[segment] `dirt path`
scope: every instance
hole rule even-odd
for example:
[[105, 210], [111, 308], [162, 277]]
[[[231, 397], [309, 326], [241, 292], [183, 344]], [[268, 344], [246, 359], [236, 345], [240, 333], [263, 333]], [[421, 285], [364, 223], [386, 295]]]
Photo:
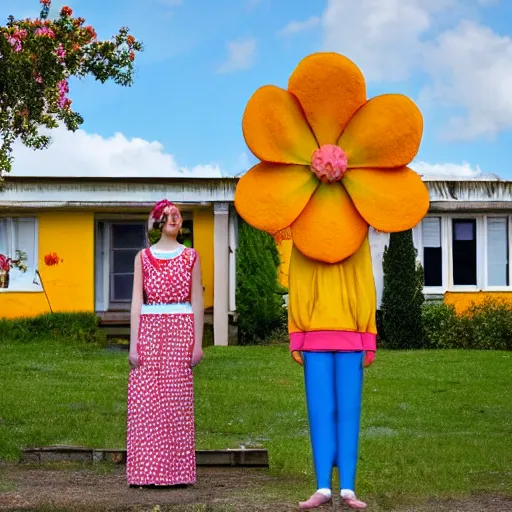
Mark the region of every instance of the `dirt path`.
[[[286, 495], [287, 482], [270, 476], [264, 470], [220, 469], [199, 468], [198, 473], [198, 484], [191, 488], [166, 490], [127, 488], [123, 466], [104, 471], [80, 468], [68, 469], [57, 469], [11, 465], [1, 465], [0, 470], [0, 511], [61, 512], [67, 511], [88, 512], [114, 511], [119, 512], [164, 512], [168, 511], [185, 512], [282, 512], [299, 510], [295, 500]], [[395, 509], [374, 504], [368, 508], [369, 512], [445, 512], [512, 512], [512, 499], [488, 496], [477, 496], [463, 501], [432, 501], [416, 507]], [[342, 510], [339, 503], [322, 510]]]
[[253, 501], [259, 497], [256, 490], [279, 483], [260, 470], [220, 469], [198, 468], [198, 483], [193, 487], [182, 489], [151, 489], [127, 488], [123, 465], [105, 473], [87, 469], [53, 469], [10, 465], [4, 467], [4, 488], [7, 492], [0, 493], [0, 510], [45, 510], [42, 506], [53, 507], [53, 510], [92, 511], [151, 511], [156, 505], [160, 506], [162, 512], [167, 509], [190, 511], [194, 510], [217, 511], [274, 510], [278, 511], [297, 510], [284, 503], [273, 503], [271, 508], [261, 508]]

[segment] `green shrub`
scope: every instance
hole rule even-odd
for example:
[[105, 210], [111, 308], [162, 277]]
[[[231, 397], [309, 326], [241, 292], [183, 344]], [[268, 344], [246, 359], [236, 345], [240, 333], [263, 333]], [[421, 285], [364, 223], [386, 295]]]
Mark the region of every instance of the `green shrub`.
[[445, 304], [441, 302], [431, 302], [424, 305], [422, 312], [422, 316], [424, 339], [424, 348], [444, 349], [460, 347], [460, 340], [458, 340], [458, 332], [460, 328], [460, 319], [457, 315], [454, 306]]
[[286, 310], [283, 306], [283, 297], [284, 291], [278, 283], [278, 270], [280, 263], [279, 255], [273, 238], [268, 234], [253, 228], [239, 218], [239, 237], [237, 253], [237, 281], [236, 298], [238, 318], [238, 340], [240, 345], [256, 344], [269, 341], [277, 330], [282, 330], [286, 325]]
[[426, 305], [423, 309], [423, 325], [425, 337], [425, 348], [440, 348], [449, 349], [453, 348], [487, 350], [512, 350], [512, 306], [506, 303], [492, 299], [488, 299], [478, 305], [474, 303], [464, 313], [457, 315], [453, 306], [440, 303]]
[[389, 245], [385, 248], [383, 260], [384, 282], [382, 305], [383, 347], [394, 349], [404, 349], [419, 348], [423, 345], [422, 322], [422, 306], [424, 301], [423, 290], [423, 271], [416, 261], [416, 251], [413, 244], [412, 230], [391, 234]]
[[512, 350], [512, 306], [505, 302], [489, 298], [478, 304], [473, 303], [461, 316], [460, 320], [461, 325], [458, 333], [460, 337], [465, 339], [465, 344], [467, 348], [486, 350], [490, 349], [495, 350]]
[[5, 319], [0, 319], [0, 341], [29, 342], [40, 339], [44, 340], [51, 339], [73, 343], [106, 346], [107, 342], [106, 333], [99, 327], [99, 318], [93, 313], [54, 313], [37, 316], [33, 318]]

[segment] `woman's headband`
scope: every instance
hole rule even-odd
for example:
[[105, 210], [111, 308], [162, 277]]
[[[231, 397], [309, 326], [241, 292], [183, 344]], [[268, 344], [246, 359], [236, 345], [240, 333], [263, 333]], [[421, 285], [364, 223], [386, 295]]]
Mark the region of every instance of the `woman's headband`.
[[157, 221], [161, 221], [164, 216], [168, 216], [170, 214], [174, 211], [178, 211], [177, 206], [173, 203], [165, 199], [158, 202], [153, 209], [149, 217]]

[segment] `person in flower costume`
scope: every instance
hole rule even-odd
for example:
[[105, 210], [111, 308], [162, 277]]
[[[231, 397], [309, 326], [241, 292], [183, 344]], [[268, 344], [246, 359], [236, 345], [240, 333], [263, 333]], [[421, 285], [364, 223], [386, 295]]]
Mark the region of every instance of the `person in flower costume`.
[[422, 115], [414, 103], [405, 96], [393, 94], [367, 99], [365, 81], [360, 69], [348, 58], [335, 53], [315, 53], [302, 60], [290, 77], [287, 90], [270, 85], [258, 89], [247, 103], [243, 118], [243, 133], [248, 147], [260, 161], [239, 180], [235, 195], [235, 205], [240, 216], [254, 227], [272, 234], [277, 240], [291, 239], [293, 244], [289, 272], [289, 317], [290, 348], [293, 359], [304, 366], [306, 395], [317, 490], [301, 507], [309, 509], [328, 503], [332, 498], [331, 483], [333, 468], [339, 467], [342, 500], [349, 508], [364, 509], [367, 505], [355, 496], [363, 369], [374, 361], [376, 349], [376, 296], [368, 234], [370, 226], [381, 232], [397, 232], [411, 229], [423, 218], [429, 207], [428, 192], [420, 177], [407, 166], [418, 152], [423, 128]]

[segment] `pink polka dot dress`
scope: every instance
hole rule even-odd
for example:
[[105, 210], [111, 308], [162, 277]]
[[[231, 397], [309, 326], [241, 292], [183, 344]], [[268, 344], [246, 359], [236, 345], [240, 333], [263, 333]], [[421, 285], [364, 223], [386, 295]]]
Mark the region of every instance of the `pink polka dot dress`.
[[192, 270], [197, 257], [196, 250], [182, 247], [171, 255], [154, 253], [149, 249], [142, 251], [142, 261], [144, 300], [140, 318], [138, 346], [139, 366], [130, 371], [128, 389], [127, 446], [127, 482], [132, 485], [164, 485], [193, 484], [196, 479], [193, 373], [190, 365], [194, 343], [194, 318], [190, 304], [191, 294]]

